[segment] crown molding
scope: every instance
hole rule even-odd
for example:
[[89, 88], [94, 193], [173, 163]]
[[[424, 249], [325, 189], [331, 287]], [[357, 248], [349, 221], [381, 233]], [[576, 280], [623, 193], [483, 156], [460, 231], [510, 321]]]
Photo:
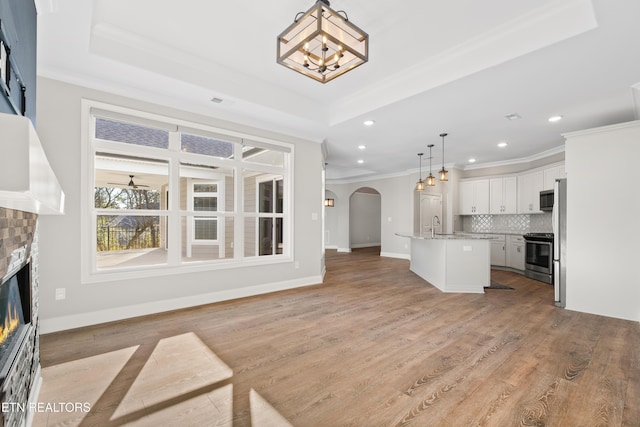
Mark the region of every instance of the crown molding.
[[483, 169], [493, 167], [509, 166], [514, 165], [531, 162], [545, 158], [557, 154], [565, 152], [565, 147], [566, 146], [563, 145], [526, 157], [495, 162], [470, 165], [466, 165], [459, 168], [466, 171], [471, 170]]
[[640, 127], [640, 120], [636, 120], [632, 121], [626, 122], [610, 125], [588, 129], [573, 132], [563, 133], [562, 136], [566, 139], [568, 139], [588, 135], [613, 131], [627, 128]]
[[[557, 154], [562, 153], [566, 150], [563, 145], [526, 157], [496, 162], [462, 166], [454, 164], [445, 164], [445, 168], [450, 169], [456, 169], [464, 171], [514, 165], [533, 162]], [[365, 182], [384, 179], [408, 176], [419, 172], [419, 168], [412, 168], [397, 173], [379, 174], [373, 174], [347, 179], [327, 179], [326, 184], [347, 184]], [[620, 125], [613, 125], [615, 127]], [[640, 121], [636, 123], [640, 124]]]

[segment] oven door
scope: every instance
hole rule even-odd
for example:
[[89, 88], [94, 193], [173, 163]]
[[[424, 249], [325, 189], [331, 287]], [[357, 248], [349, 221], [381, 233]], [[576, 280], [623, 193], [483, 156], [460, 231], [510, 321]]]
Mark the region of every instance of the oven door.
[[545, 241], [534, 241], [526, 240], [525, 259], [525, 268], [529, 270], [535, 271], [546, 274], [552, 274], [553, 264], [553, 243]]

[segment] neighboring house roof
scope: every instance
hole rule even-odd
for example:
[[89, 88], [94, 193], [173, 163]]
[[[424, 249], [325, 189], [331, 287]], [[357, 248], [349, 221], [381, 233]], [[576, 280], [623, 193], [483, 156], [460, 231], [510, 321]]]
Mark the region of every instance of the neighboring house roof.
[[[98, 117], [96, 120], [96, 137], [100, 139], [158, 148], [168, 148], [169, 144], [169, 132], [165, 130], [128, 123], [104, 119]], [[181, 147], [183, 151], [222, 158], [230, 158], [233, 154], [233, 144], [227, 141], [220, 140], [213, 138], [193, 135], [185, 133], [181, 133]]]
[[139, 222], [135, 216], [129, 216], [122, 215], [120, 216], [116, 216], [107, 221], [104, 225], [111, 227], [134, 228], [138, 226]]
[[96, 137], [100, 139], [158, 148], [168, 148], [169, 140], [169, 133], [165, 130], [158, 129], [127, 123], [103, 119], [101, 118], [96, 118]]
[[182, 149], [188, 152], [223, 158], [230, 158], [233, 154], [233, 144], [229, 142], [215, 139], [182, 133], [181, 136]]

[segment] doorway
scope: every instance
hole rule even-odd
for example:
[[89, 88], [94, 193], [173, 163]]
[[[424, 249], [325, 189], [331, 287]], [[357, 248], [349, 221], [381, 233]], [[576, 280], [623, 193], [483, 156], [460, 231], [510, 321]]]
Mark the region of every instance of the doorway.
[[363, 187], [356, 190], [350, 197], [349, 222], [349, 248], [352, 249], [372, 247], [381, 247], [381, 194], [375, 189], [368, 187]]

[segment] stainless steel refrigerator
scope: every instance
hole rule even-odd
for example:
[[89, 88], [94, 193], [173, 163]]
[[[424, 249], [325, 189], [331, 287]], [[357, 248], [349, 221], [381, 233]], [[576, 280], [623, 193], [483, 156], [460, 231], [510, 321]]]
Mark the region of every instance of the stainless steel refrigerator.
[[552, 213], [552, 223], [554, 235], [553, 262], [553, 274], [555, 301], [556, 306], [564, 308], [566, 303], [566, 229], [567, 207], [567, 179], [559, 179], [555, 181], [554, 190], [554, 201]]

